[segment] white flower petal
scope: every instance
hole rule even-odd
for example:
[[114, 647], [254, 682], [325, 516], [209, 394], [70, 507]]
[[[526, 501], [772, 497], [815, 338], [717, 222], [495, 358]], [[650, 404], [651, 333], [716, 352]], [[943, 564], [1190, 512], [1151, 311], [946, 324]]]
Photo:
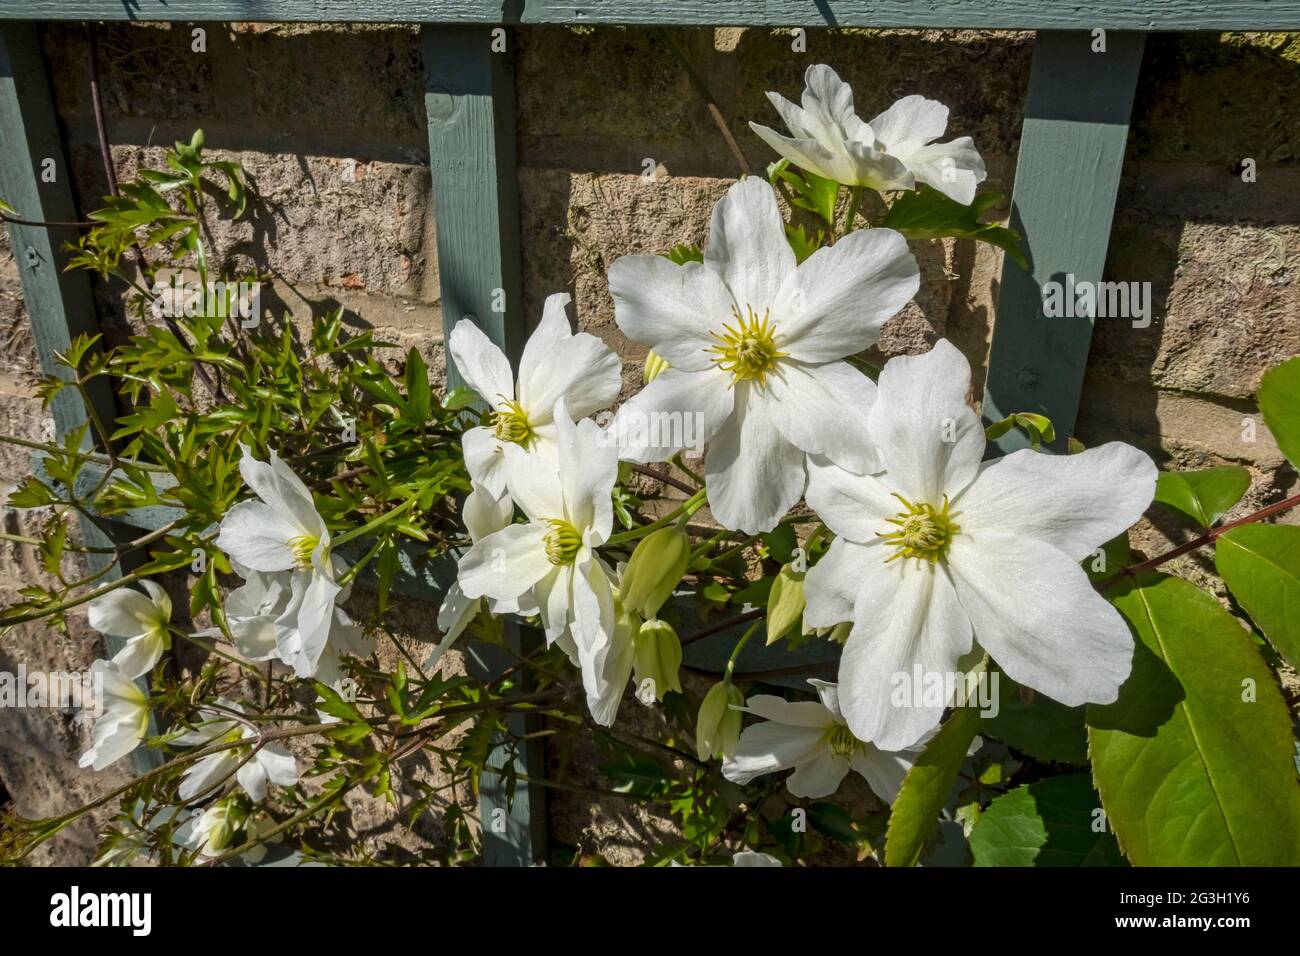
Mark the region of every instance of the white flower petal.
[[241, 758], [237, 748], [230, 748], [206, 756], [193, 763], [184, 773], [177, 795], [182, 802], [188, 803], [197, 796], [204, 795], [221, 781], [232, 773]]
[[620, 458], [643, 463], [666, 460], [687, 447], [700, 451], [733, 412], [735, 395], [729, 375], [713, 364], [703, 371], [687, 372], [669, 368], [623, 404], [608, 429], [606, 440], [617, 445]]
[[835, 722], [834, 715], [821, 703], [814, 701], [799, 701], [791, 702], [773, 695], [755, 695], [746, 700], [744, 710], [769, 721], [794, 727], [815, 728], [823, 731]]
[[880, 593], [864, 589], [855, 610], [855, 621], [840, 662], [838, 689], [843, 716], [855, 736], [888, 751], [906, 748], [939, 723], [947, 702], [926, 694], [926, 685], [956, 672], [960, 658], [972, 647], [971, 625], [943, 565], [909, 559], [893, 592]]
[[1096, 592], [1073, 557], [1041, 541], [1004, 532], [966, 533], [964, 529], [950, 544], [949, 560], [958, 596], [975, 629], [976, 639], [1012, 679], [1068, 706], [1113, 702], [1131, 667], [1134, 645], [1129, 629], [1120, 613]]
[[518, 597], [548, 574], [553, 568], [545, 553], [544, 540], [548, 531], [546, 526], [536, 523], [511, 525], [478, 541], [460, 560], [458, 579], [466, 595], [472, 599], [486, 595], [503, 600]]
[[850, 763], [848, 757], [835, 754], [828, 749], [821, 749], [809, 760], [798, 765], [793, 773], [786, 781], [787, 790], [794, 796], [815, 799], [829, 796], [837, 790], [850, 768]]
[[448, 347], [458, 371], [467, 384], [492, 408], [499, 409], [505, 402], [515, 399], [514, 381], [509, 362], [501, 349], [494, 343], [468, 318], [462, 318], [448, 336]]
[[877, 398], [869, 417], [869, 428], [884, 461], [886, 473], [881, 480], [914, 503], [941, 507], [944, 494], [954, 497], [972, 481], [978, 471], [985, 447], [984, 428], [965, 400], [970, 388], [969, 362], [949, 341], [940, 339], [928, 353], [916, 356], [898, 356], [887, 362], [879, 378]]
[[676, 368], [687, 371], [698, 371], [711, 367], [709, 351], [716, 343], [709, 334], [732, 320], [732, 298], [720, 274], [712, 268], [695, 261], [678, 266], [663, 256], [621, 256], [610, 268], [608, 276], [610, 294], [614, 302], [616, 323], [627, 337], [650, 348]]
[[261, 765], [270, 782], [280, 786], [292, 786], [297, 783], [299, 776], [295, 758], [286, 749], [276, 744], [265, 744], [258, 753], [255, 762]]
[[617, 355], [597, 337], [586, 333], [571, 334], [565, 308], [571, 298], [566, 294], [559, 293], [548, 297], [545, 302], [542, 321], [529, 338], [520, 361], [518, 400], [528, 414], [530, 421], [548, 422], [557, 401], [565, 398], [569, 414], [575, 418], [582, 418], [604, 408], [616, 398], [621, 386], [621, 363]]
[[216, 545], [235, 560], [255, 571], [268, 572], [284, 571], [295, 567], [296, 559], [288, 542], [301, 535], [301, 530], [267, 504], [257, 501], [243, 501], [234, 505], [222, 519]]
[[706, 481], [710, 511], [724, 527], [752, 534], [770, 531], [798, 500], [803, 491], [806, 479], [803, 454], [783, 437], [773, 423], [764, 398], [749, 383], [741, 382], [736, 385], [736, 409], [731, 417], [714, 436], [706, 456]]
[[295, 572], [291, 586], [291, 599], [285, 611], [277, 620], [277, 643], [282, 661], [293, 667], [298, 677], [309, 677], [315, 674], [320, 658], [327, 644], [334, 619], [334, 601], [341, 589], [333, 580], [313, 570]]
[[[764, 311], [775, 303], [778, 293], [786, 279], [795, 269], [795, 256], [785, 235], [784, 225], [772, 187], [762, 178], [748, 177], [732, 185], [722, 200], [714, 207], [705, 254], [705, 264], [720, 274], [742, 314], [750, 307], [760, 318]], [[663, 355], [675, 366], [679, 364], [667, 355]]]
[[261, 803], [266, 798], [268, 780], [265, 769], [256, 758], [243, 764], [236, 773], [236, 778], [239, 784], [254, 803]]
[[833, 362], [822, 365], [805, 365], [795, 362], [781, 363], [778, 373], [767, 378], [771, 400], [768, 406], [773, 422], [790, 443], [808, 455], [821, 455], [858, 474], [867, 474], [881, 469], [881, 463], [867, 428], [867, 414], [875, 399], [876, 387], [871, 379], [845, 362]]
[[819, 249], [794, 270], [781, 289], [774, 312], [778, 329], [778, 346], [796, 360], [813, 363], [832, 361], [864, 350], [875, 344], [886, 321], [904, 307], [919, 289], [919, 269], [902, 235], [891, 229], [877, 228], [852, 232], [831, 246]]
[[758, 776], [788, 769], [811, 759], [826, 747], [823, 741], [824, 727], [801, 727], [762, 720], [743, 729], [731, 756], [724, 759], [722, 771], [725, 778], [741, 785], [748, 783]]
[[808, 480], [806, 499], [809, 505], [836, 535], [861, 544], [872, 544], [880, 541], [878, 534], [892, 529], [888, 522], [905, 508], [879, 477], [855, 474], [822, 458], [810, 457], [807, 462]]
[[866, 780], [871, 790], [880, 798], [891, 805], [896, 799], [904, 778], [919, 755], [919, 751], [912, 750], [898, 751], [883, 751], [871, 744], [865, 744], [851, 757], [851, 767]]
[[978, 184], [987, 178], [984, 161], [975, 148], [972, 140], [968, 137], [962, 137], [949, 143], [927, 145], [901, 156], [902, 161], [912, 172], [917, 180], [926, 183], [955, 201], [967, 205], [973, 202]]
[[172, 600], [164, 588], [156, 582], [148, 580], [144, 580], [139, 582], [149, 595], [152, 602], [157, 607], [158, 619], [161, 623], [169, 622], [172, 614]]
[[511, 524], [514, 512], [513, 500], [506, 496], [494, 496], [485, 489], [478, 486], [467, 495], [461, 508], [460, 517], [466, 528], [472, 541], [476, 541]]
[[159, 629], [150, 633], [138, 635], [129, 639], [112, 659], [118, 666], [127, 678], [137, 678], [151, 671], [164, 652], [163, 634]]
[[918, 95], [909, 95], [898, 100], [885, 111], [868, 122], [880, 143], [891, 153], [896, 153], [902, 148], [911, 148], [929, 143], [943, 135], [947, 126], [949, 115], [948, 107], [937, 101]]
[[482, 487], [493, 497], [498, 499], [506, 496], [506, 475], [503, 452], [505, 444], [496, 437], [494, 429], [486, 426], [478, 426], [467, 430], [462, 435], [462, 445], [465, 464], [473, 483]]
[[1079, 562], [1101, 545], [1133, 525], [1153, 501], [1158, 470], [1147, 454], [1127, 444], [1112, 442], [1075, 454], [1058, 456], [1024, 449], [986, 464], [954, 505], [961, 513], [960, 526], [969, 533], [1002, 530], [1013, 534], [1030, 536], [1057, 548]]
[[102, 634], [128, 638], [154, 631], [162, 619], [157, 605], [142, 593], [129, 587], [121, 587], [104, 594], [90, 602], [87, 607], [88, 625]]
[[563, 513], [554, 517], [565, 517], [580, 533], [593, 532], [592, 546], [602, 544], [610, 534], [612, 526], [612, 492], [618, 469], [618, 449], [604, 439], [604, 431], [589, 418], [574, 424], [564, 413], [565, 403], [563, 399], [556, 406], [556, 423], [561, 485], [564, 507]]
[[805, 611], [804, 622], [807, 627], [831, 627], [854, 619], [854, 610], [859, 594], [867, 589], [880, 590], [897, 586], [897, 562], [885, 565], [888, 553], [880, 540], [864, 545], [839, 536], [830, 548], [807, 572], [804, 582]]
[[564, 491], [558, 466], [555, 460], [533, 454], [515, 444], [508, 444], [503, 449], [506, 463], [504, 470], [508, 492], [528, 518], [536, 522], [564, 517]]

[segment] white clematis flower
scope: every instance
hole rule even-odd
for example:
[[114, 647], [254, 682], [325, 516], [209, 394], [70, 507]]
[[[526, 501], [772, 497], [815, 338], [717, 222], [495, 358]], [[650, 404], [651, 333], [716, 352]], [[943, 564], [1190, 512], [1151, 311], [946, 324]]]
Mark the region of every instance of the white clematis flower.
[[[769, 531], [800, 497], [806, 484], [805, 453], [824, 455], [855, 472], [866, 473], [879, 467], [867, 430], [844, 410], [870, 408], [876, 389], [870, 380], [842, 359], [877, 342], [881, 326], [913, 296], [919, 285], [918, 268], [902, 236], [888, 229], [853, 232], [796, 266], [772, 188], [761, 179], [749, 178], [733, 185], [714, 209], [704, 262], [678, 266], [661, 256], [625, 256], [616, 261], [608, 273], [618, 326], [632, 339], [649, 346], [673, 366], [622, 406], [611, 431], [621, 436], [639, 433], [624, 423], [651, 422], [650, 435], [673, 432], [657, 424], [697, 417], [708, 446], [705, 471], [710, 509], [725, 527], [752, 533]], [[664, 460], [683, 448], [680, 439], [639, 442], [622, 450], [623, 457], [643, 461]]]
[[[485, 488], [476, 486], [466, 498], [461, 509], [461, 518], [473, 544], [510, 525], [514, 514], [514, 503], [507, 493], [496, 499]], [[425, 668], [433, 668], [448, 648], [450, 648], [483, 607], [483, 599], [466, 597], [458, 579], [450, 585], [439, 607], [437, 625], [443, 636], [426, 663]], [[527, 617], [538, 613], [538, 608], [524, 595], [522, 608], [518, 600], [488, 601], [492, 614], [518, 614]]]
[[926, 183], [964, 205], [973, 201], [976, 186], [986, 178], [985, 164], [968, 136], [945, 143], [934, 143], [946, 130], [949, 111], [942, 103], [916, 95], [905, 97], [867, 123], [855, 113], [852, 89], [828, 66], [820, 64], [807, 68], [801, 108], [773, 91], [767, 94], [788, 128], [788, 136], [756, 123], [750, 124], [755, 133], [784, 158], [813, 173], [842, 184], [881, 190], [915, 189], [917, 182]]
[[589, 419], [573, 424], [562, 398], [555, 409], [558, 468], [529, 467], [527, 452], [515, 445], [506, 446], [505, 455], [522, 459], [511, 464], [509, 492], [529, 520], [525, 523], [512, 524], [477, 541], [459, 562], [459, 583], [468, 599], [486, 596], [495, 600], [530, 602], [536, 605], [549, 643], [571, 638], [588, 696], [603, 697], [606, 666], [616, 619], [610, 572], [595, 550], [608, 539], [612, 528], [612, 490], [617, 471], [616, 448], [603, 442], [599, 427]]
[[78, 766], [82, 768], [91, 767], [98, 772], [137, 748], [148, 732], [150, 714], [148, 695], [131, 679], [126, 676], [115, 662], [97, 659], [91, 666], [92, 674], [102, 681], [103, 699], [103, 712], [96, 720], [92, 730], [92, 745], [79, 759]]
[[530, 337], [521, 356], [517, 384], [505, 355], [471, 320], [463, 319], [450, 332], [448, 346], [461, 376], [493, 410], [493, 425], [476, 427], [463, 433], [463, 448], [466, 467], [473, 481], [485, 488], [494, 500], [506, 495], [506, 447], [515, 447], [554, 461], [556, 448], [556, 427], [552, 416], [557, 403], [562, 398], [573, 419], [583, 418], [610, 404], [621, 388], [621, 362], [601, 340], [587, 333], [571, 333], [566, 311], [571, 296], [562, 292], [547, 297], [541, 321]]
[[289, 572], [289, 600], [276, 620], [279, 655], [301, 677], [313, 676], [328, 640], [340, 587], [335, 580], [335, 567], [330, 555], [330, 532], [315, 506], [311, 492], [273, 450], [269, 462], [259, 462], [245, 446], [239, 469], [246, 483], [261, 500], [238, 502], [223, 518], [216, 544], [233, 559], [256, 572]]
[[[186, 769], [177, 793], [181, 800], [187, 802], [203, 794], [233, 773], [240, 785], [255, 803], [265, 800], [269, 783], [290, 787], [297, 783], [298, 773], [295, 760], [289, 752], [279, 745], [268, 743], [259, 748], [251, 759], [245, 760], [256, 734], [251, 728], [211, 708], [200, 708], [201, 725], [174, 738], [173, 742], [179, 745], [200, 747], [214, 743], [250, 739], [250, 747], [232, 747], [199, 759]], [[217, 704], [242, 714], [244, 709], [234, 702], [218, 698]]]
[[126, 642], [113, 658], [125, 677], [133, 679], [149, 672], [169, 645], [168, 628], [172, 611], [171, 599], [160, 585], [148, 580], [139, 582], [148, 595], [126, 587], [111, 591], [90, 602], [87, 608], [89, 625], [102, 634], [126, 638]]
[[[296, 620], [285, 614], [292, 600], [293, 572], [259, 572], [234, 562], [235, 571], [245, 578], [245, 583], [227, 594], [224, 608], [235, 651], [250, 663], [277, 659], [291, 665], [282, 648], [292, 649], [301, 646], [300, 636], [295, 634]], [[341, 676], [340, 655], [368, 658], [373, 649], [373, 640], [367, 638], [340, 605], [347, 600], [350, 593], [350, 585], [338, 591], [326, 642], [313, 673], [300, 676], [314, 677], [334, 687]], [[336, 554], [331, 557], [333, 575], [337, 579], [346, 572], [347, 566]], [[196, 636], [221, 638], [225, 635], [218, 627], [197, 632]]]
[[836, 684], [810, 678], [821, 702], [789, 702], [775, 696], [759, 695], [748, 699], [743, 710], [765, 719], [744, 729], [732, 755], [723, 761], [723, 777], [744, 785], [760, 775], [795, 768], [785, 784], [794, 796], [815, 799], [832, 795], [851, 769], [861, 775], [876, 795], [890, 804], [896, 797], [905, 775], [920, 754], [924, 740], [902, 750], [889, 752], [856, 738], [841, 714]]
[[805, 624], [816, 628], [852, 620], [839, 669], [840, 706], [854, 735], [889, 750], [908, 746], [939, 722], [944, 707], [914, 686], [917, 676], [954, 675], [977, 641], [1012, 679], [1069, 706], [1113, 702], [1132, 665], [1133, 642], [1122, 616], [1093, 589], [1079, 563], [1099, 546], [1132, 525], [1152, 502], [1157, 470], [1147, 455], [1123, 443], [1109, 443], [1074, 455], [1058, 456], [1025, 450], [982, 464], [986, 440], [979, 419], [966, 403], [971, 371], [964, 356], [942, 339], [925, 355], [896, 357], [884, 366], [868, 425], [885, 465], [876, 476], [855, 476], [825, 461], [811, 461], [807, 501], [838, 538], [805, 578]]

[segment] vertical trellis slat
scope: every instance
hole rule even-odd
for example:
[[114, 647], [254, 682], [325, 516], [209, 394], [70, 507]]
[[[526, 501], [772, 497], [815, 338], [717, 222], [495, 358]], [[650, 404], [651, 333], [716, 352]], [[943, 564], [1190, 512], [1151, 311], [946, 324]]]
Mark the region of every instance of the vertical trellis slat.
[[[521, 306], [521, 268], [515, 156], [513, 54], [505, 29], [479, 26], [436, 26], [423, 29], [423, 51], [426, 79], [426, 104], [444, 334], [465, 317], [474, 321], [517, 364], [527, 333]], [[521, 784], [510, 800], [502, 775], [484, 773], [481, 785], [484, 860], [487, 865], [527, 865], [544, 853], [546, 821], [543, 787], [534, 783]], [[512, 758], [519, 772], [541, 778], [545, 770], [540, 740], [535, 739], [515, 755], [498, 746], [491, 763], [499, 767]], [[477, 644], [469, 649], [474, 662], [484, 673], [499, 673], [513, 661], [502, 649]], [[516, 715], [510, 719], [511, 732], [519, 736], [537, 729], [535, 720]], [[517, 649], [529, 636], [513, 624], [505, 625], [506, 638]], [[462, 383], [448, 352], [448, 387]]]
[[[0, 139], [5, 151], [0, 167], [0, 194], [26, 220], [68, 223], [79, 219], [71, 191], [71, 172], [62, 143], [36, 24], [19, 22], [0, 25]], [[66, 350], [75, 336], [100, 331], [87, 272], [67, 272], [65, 245], [77, 238], [77, 228], [7, 224], [40, 365], [44, 372], [70, 377], [70, 371], [55, 364], [55, 355]], [[87, 410], [77, 390], [65, 389], [54, 398], [51, 409], [57, 437], [61, 439], [87, 422]], [[110, 427], [116, 416], [116, 402], [108, 380], [100, 378], [87, 388], [99, 419]], [[93, 521], [81, 520], [83, 544], [90, 547], [110, 547], [114, 542]], [[140, 747], [131, 757], [140, 773], [160, 764], [161, 754]], [[91, 570], [99, 570], [111, 561], [107, 554], [86, 554], [86, 563]], [[110, 655], [124, 643], [119, 638], [107, 637], [103, 640]], [[121, 567], [109, 571], [104, 581], [121, 577]], [[83, 445], [93, 447], [93, 431]]]
[[[1048, 32], [1037, 34], [1013, 193], [1012, 226], [1021, 231], [1032, 268], [1027, 272], [1008, 259], [1004, 264], [983, 406], [986, 423], [1019, 411], [1045, 413], [1055, 424], [1058, 451], [1074, 429], [1092, 332], [1093, 317], [1045, 318], [1041, 287], [1048, 281], [1066, 282], [1066, 275], [1093, 282], [1101, 280], [1127, 139], [1129, 118], [1142, 58], [1144, 33], [1109, 33], [1104, 53], [1092, 51], [1093, 36], [1084, 32]], [[996, 443], [1002, 453], [1026, 446], [1024, 433], [1013, 429]]]

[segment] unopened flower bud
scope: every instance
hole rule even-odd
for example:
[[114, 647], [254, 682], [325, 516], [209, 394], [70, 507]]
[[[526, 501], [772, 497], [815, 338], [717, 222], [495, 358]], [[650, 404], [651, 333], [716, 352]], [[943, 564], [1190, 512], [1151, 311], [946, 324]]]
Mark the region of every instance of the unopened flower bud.
[[744, 698], [740, 691], [727, 680], [714, 685], [704, 699], [697, 718], [696, 735], [697, 754], [700, 760], [708, 760], [715, 756], [726, 757], [732, 753], [740, 735], [742, 719], [741, 712], [732, 708], [744, 705]]
[[639, 688], [648, 678], [656, 699], [661, 700], [668, 691], [681, 692], [679, 670], [682, 659], [681, 645], [675, 630], [666, 622], [654, 619], [643, 623], [636, 636], [635, 648], [634, 681]]
[[788, 633], [800, 619], [805, 607], [804, 588], [803, 584], [805, 573], [793, 570], [792, 566], [788, 564], [781, 568], [774, 580], [768, 597], [766, 622], [767, 630], [766, 645], [771, 645]]
[[666, 527], [652, 533], [638, 543], [627, 565], [620, 591], [623, 605], [648, 619], [654, 617], [680, 581], [686, 569], [690, 554], [690, 540], [684, 532], [675, 527]]

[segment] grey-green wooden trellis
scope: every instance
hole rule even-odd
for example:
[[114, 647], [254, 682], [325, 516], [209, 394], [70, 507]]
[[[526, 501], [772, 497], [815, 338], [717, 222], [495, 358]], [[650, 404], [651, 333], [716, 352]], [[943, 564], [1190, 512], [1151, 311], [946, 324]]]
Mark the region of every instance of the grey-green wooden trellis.
[[[1053, 419], [1061, 441], [1074, 430], [1093, 319], [1043, 319], [1041, 284], [1065, 273], [1087, 282], [1101, 279], [1146, 30], [1300, 30], [1299, 0], [1001, 0], [517, 0], [0, 0], [0, 193], [32, 219], [74, 220], [69, 174], [35, 28], [35, 21], [374, 22], [423, 24], [430, 162], [438, 223], [438, 255], [445, 328], [468, 316], [516, 359], [527, 330], [520, 306], [520, 256], [511, 57], [492, 52], [492, 29], [519, 24], [830, 27], [841, 26], [1013, 29], [1037, 31], [1010, 216], [1022, 235], [1030, 269], [1004, 264], [983, 408], [986, 422], [1016, 411], [1037, 411]], [[60, 230], [8, 225], [42, 367], [53, 372], [53, 354], [96, 323], [86, 275], [64, 272]], [[541, 788], [530, 783], [507, 808], [498, 775], [485, 774], [481, 808], [484, 822], [504, 819], [504, 829], [485, 828], [485, 859], [489, 864], [522, 865], [544, 857], [546, 830]], [[447, 560], [419, 566], [406, 556], [397, 586], [412, 597], [436, 599], [455, 571]], [[53, 410], [59, 435], [77, 427], [88, 415], [78, 398], [64, 392]], [[528, 776], [543, 776], [540, 751], [536, 747], [514, 756]], [[155, 509], [130, 516], [138, 528], [158, 527], [175, 516]], [[99, 391], [91, 396], [100, 415], [113, 416], [114, 396]], [[1105, 55], [1091, 52], [1094, 30], [1109, 30]], [[997, 441], [1001, 452], [1019, 447], [1024, 440], [1014, 430]], [[504, 312], [492, 311], [494, 290], [504, 290]], [[86, 533], [103, 543], [103, 531], [88, 525]]]

